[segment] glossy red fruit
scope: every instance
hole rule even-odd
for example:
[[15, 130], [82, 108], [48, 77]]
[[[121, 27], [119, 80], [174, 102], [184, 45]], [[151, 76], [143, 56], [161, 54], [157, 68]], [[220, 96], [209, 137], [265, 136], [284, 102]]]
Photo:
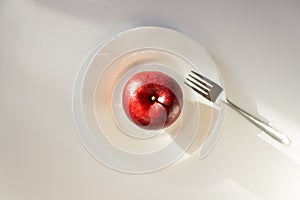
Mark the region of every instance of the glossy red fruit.
[[131, 77], [126, 84], [123, 91], [122, 100], [124, 110], [129, 119], [137, 125], [142, 128], [149, 130], [156, 130], [161, 129], [167, 127], [173, 123], [180, 115], [183, 102], [183, 97], [181, 88], [179, 84], [171, 77], [161, 72], [155, 71], [146, 71], [135, 74]]

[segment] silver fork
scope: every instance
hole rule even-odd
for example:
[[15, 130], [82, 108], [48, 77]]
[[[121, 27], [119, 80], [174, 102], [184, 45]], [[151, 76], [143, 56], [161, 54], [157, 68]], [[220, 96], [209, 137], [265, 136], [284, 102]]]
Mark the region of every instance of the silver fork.
[[[185, 84], [197, 93], [204, 97], [210, 101], [212, 102], [216, 102], [216, 101], [224, 89], [216, 83], [197, 72], [193, 71], [191, 71], [191, 72], [186, 79]], [[287, 145], [291, 142], [290, 141], [288, 137], [270, 125], [262, 121], [253, 115], [239, 107], [229, 100], [230, 99], [225, 98], [224, 103], [225, 103], [243, 116], [264, 132], [277, 141], [282, 144]]]

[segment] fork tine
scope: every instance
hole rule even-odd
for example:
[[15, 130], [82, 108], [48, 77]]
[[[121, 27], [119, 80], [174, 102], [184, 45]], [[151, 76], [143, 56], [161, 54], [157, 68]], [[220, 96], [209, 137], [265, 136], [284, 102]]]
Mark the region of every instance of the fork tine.
[[[208, 94], [209, 93], [204, 93], [204, 92], [200, 90], [188, 83], [188, 82], [184, 81], [185, 84], [197, 93], [201, 95], [206, 97]], [[189, 81], [191, 80], [187, 78], [188, 81]]]
[[192, 89], [207, 99], [213, 102], [215, 102], [223, 90], [223, 88], [216, 83], [198, 73], [194, 71], [191, 71], [192, 74], [188, 74], [188, 77], [186, 77], [187, 82], [183, 82], [187, 85]]
[[199, 73], [192, 70], [191, 72], [195, 75], [202, 79], [211, 85], [212, 88], [215, 84], [214, 82], [204, 76]]
[[194, 81], [193, 83], [199, 87], [207, 92], [209, 92], [211, 90], [212, 86], [207, 84], [207, 83], [200, 79], [198, 78], [200, 77], [196, 77], [190, 74], [187, 75], [190, 77], [198, 83], [197, 85]]

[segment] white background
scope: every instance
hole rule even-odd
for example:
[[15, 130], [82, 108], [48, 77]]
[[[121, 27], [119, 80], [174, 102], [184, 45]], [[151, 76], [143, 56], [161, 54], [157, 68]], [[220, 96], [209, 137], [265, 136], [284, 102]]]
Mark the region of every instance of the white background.
[[[283, 199], [300, 199], [300, 108], [299, 81], [300, 69], [300, 4], [298, 0], [274, 1], [220, 1], [141, 1], [51, 0], [0, 0], [0, 199], [14, 200], [67, 199], [228, 199]], [[91, 49], [110, 35], [139, 26], [151, 25], [166, 27], [181, 31], [199, 41], [215, 59], [224, 79], [228, 97], [242, 107], [253, 113], [268, 119], [291, 138], [292, 146], [283, 147], [274, 142], [235, 112], [228, 108], [222, 137], [213, 152], [204, 161], [193, 157], [179, 164], [153, 174], [133, 175], [119, 173], [105, 167], [92, 158], [81, 145], [74, 127], [72, 115], [72, 88], [80, 65]]]

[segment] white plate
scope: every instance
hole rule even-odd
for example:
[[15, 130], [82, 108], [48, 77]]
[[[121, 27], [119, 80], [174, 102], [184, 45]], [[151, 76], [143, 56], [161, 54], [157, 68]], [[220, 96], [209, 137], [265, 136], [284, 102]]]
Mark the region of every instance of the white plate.
[[[200, 72], [217, 83], [223, 85], [216, 66], [213, 61], [203, 48], [195, 41], [181, 33], [168, 29], [156, 27], [141, 27], [118, 34], [110, 38], [93, 50], [84, 62], [76, 80], [73, 97], [73, 107], [75, 123], [81, 140], [86, 148], [95, 158], [108, 167], [124, 172], [133, 173], [145, 173], [161, 169], [196, 152], [200, 152], [200, 158], [204, 158], [211, 150], [219, 137], [225, 114], [223, 104], [213, 105], [205, 99], [194, 93], [183, 84], [184, 78], [192, 69]], [[122, 108], [121, 98], [122, 88], [125, 82], [132, 74], [147, 70], [161, 71], [175, 78], [181, 86], [184, 98], [182, 112], [178, 120], [168, 128], [158, 131], [146, 131], [132, 124], [125, 115]]]

